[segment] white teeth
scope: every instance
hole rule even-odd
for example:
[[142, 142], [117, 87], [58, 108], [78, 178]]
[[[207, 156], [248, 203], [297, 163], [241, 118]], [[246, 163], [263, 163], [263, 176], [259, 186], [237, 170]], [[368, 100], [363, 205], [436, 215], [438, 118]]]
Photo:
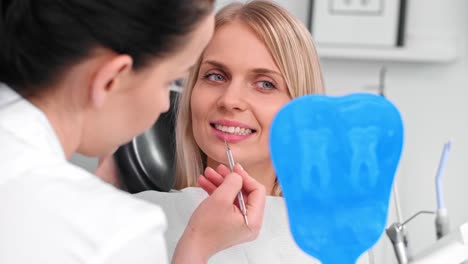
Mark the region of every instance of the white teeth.
[[240, 135], [248, 135], [252, 133], [254, 132], [250, 129], [237, 127], [226, 126], [217, 124], [215, 124], [215, 128], [226, 133]]

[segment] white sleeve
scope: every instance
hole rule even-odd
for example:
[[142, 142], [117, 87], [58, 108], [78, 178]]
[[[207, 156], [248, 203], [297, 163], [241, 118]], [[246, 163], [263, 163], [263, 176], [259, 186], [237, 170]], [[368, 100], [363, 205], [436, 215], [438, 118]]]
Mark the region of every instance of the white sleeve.
[[130, 264], [128, 263], [154, 264], [159, 263], [164, 264], [168, 264], [167, 252], [163, 232], [159, 229], [154, 228], [147, 233], [136, 237], [134, 239], [127, 241], [119, 248], [117, 248], [103, 260], [100, 264]]

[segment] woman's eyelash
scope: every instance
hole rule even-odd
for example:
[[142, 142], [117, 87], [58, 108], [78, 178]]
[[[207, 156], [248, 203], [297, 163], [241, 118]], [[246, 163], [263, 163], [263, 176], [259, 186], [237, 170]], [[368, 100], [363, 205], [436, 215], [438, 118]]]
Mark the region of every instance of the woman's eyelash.
[[[222, 78], [223, 80], [225, 79], [223, 75], [219, 73], [209, 73], [205, 74], [203, 78], [205, 79], [209, 79], [213, 76], [218, 76]], [[222, 81], [220, 80], [211, 80], [214, 81]]]
[[271, 87], [261, 87], [261, 89], [276, 89], [276, 87], [275, 83], [272, 83], [274, 82], [263, 80], [265, 81], [259, 81], [256, 83], [265, 83], [269, 85]]
[[[205, 74], [204, 74], [202, 78], [205, 80], [207, 80], [215, 82], [222, 82], [226, 80], [226, 78], [224, 74], [217, 72], [209, 72]], [[259, 89], [266, 90], [270, 90], [277, 89], [277, 85], [272, 81], [264, 80], [259, 80], [261, 81], [256, 81], [255, 84]], [[259, 83], [261, 83], [264, 85], [259, 85]]]

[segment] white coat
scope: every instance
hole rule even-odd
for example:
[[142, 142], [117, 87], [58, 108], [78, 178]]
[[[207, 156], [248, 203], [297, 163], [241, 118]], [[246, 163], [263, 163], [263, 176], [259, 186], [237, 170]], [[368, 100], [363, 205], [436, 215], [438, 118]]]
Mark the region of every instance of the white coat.
[[105, 183], [95, 176], [71, 164], [66, 160], [60, 142], [45, 114], [5, 85], [0, 84], [0, 264], [41, 263], [56, 264], [79, 263], [95, 264], [106, 263], [167, 263], [167, 254], [164, 239], [164, 232], [166, 228], [166, 219], [160, 207], [137, 199]]

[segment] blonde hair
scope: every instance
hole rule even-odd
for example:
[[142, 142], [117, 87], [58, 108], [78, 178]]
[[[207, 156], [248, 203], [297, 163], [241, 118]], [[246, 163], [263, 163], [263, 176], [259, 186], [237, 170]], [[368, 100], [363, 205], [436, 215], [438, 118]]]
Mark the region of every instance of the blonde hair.
[[[237, 21], [241, 21], [251, 28], [265, 44], [278, 67], [287, 85], [290, 96], [294, 98], [308, 94], [324, 93], [324, 89], [318, 56], [310, 34], [306, 27], [297, 19], [284, 9], [271, 1], [255, 0], [246, 4], [234, 3], [225, 7], [216, 14], [215, 21], [215, 31], [224, 25]], [[196, 177], [203, 173], [207, 157], [198, 146], [194, 138], [192, 127], [190, 100], [193, 88], [196, 83], [202, 58], [201, 57], [189, 75], [185, 88], [179, 101], [176, 126], [176, 189], [197, 185]], [[282, 195], [278, 184], [274, 186], [273, 195]]]

